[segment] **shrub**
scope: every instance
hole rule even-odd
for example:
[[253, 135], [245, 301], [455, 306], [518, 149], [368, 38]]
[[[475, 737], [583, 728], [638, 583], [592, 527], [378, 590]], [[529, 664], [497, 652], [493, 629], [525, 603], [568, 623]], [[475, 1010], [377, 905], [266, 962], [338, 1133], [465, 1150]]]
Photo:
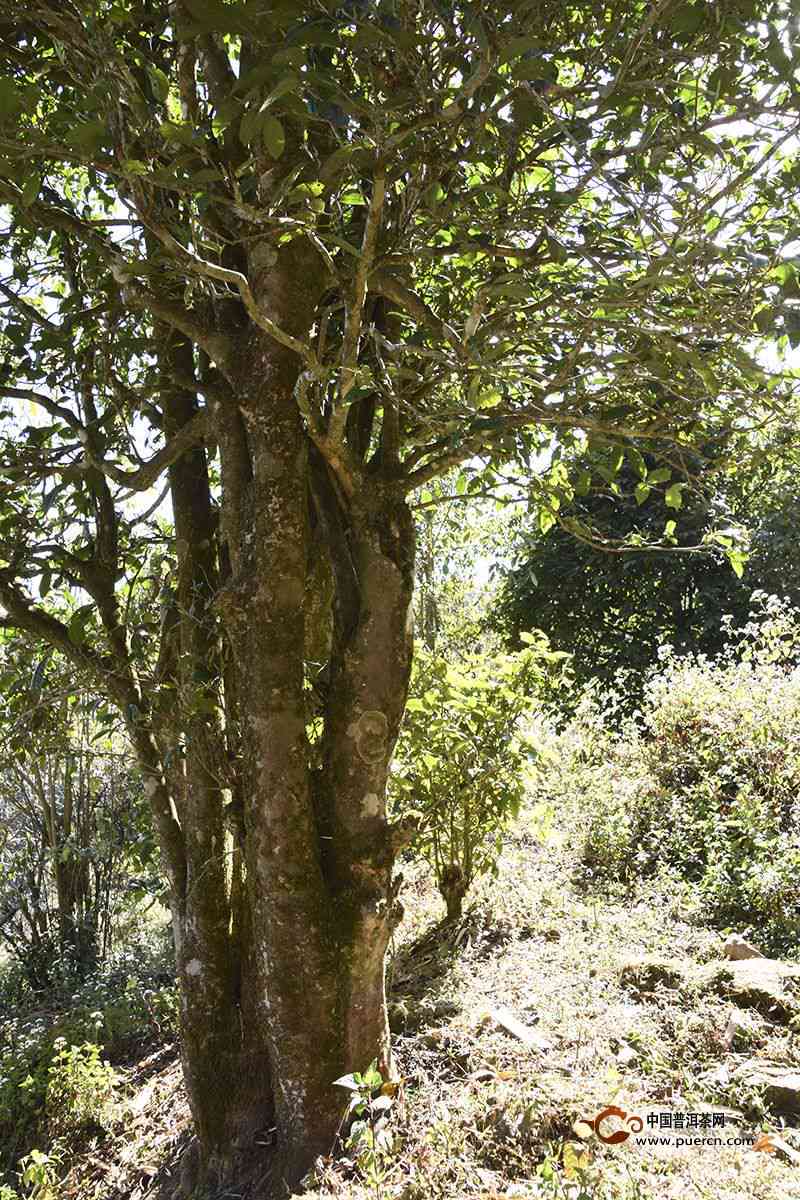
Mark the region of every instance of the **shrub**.
[[[60, 1165], [60, 1156], [56, 1153], [47, 1153], [35, 1148], [20, 1160], [20, 1180], [25, 1190], [26, 1200], [58, 1200], [58, 1175], [57, 1170]], [[17, 1193], [9, 1188], [9, 1200], [17, 1200]], [[5, 1200], [2, 1189], [0, 1191], [0, 1200]]]
[[160, 945], [139, 944], [112, 956], [108, 962], [75, 985], [71, 992], [57, 990], [45, 996], [32, 993], [15, 963], [6, 963], [0, 971], [0, 1152], [9, 1162], [52, 1130], [47, 1101], [52, 1061], [62, 1045], [79, 1046], [102, 1041], [112, 1056], [129, 1049], [131, 1042], [153, 1037], [172, 1037], [176, 1023], [177, 995], [173, 980], [174, 968]]
[[569, 731], [559, 739], [562, 767], [540, 778], [540, 785], [574, 808], [582, 831], [581, 860], [586, 871], [599, 878], [623, 880], [653, 874], [665, 866], [692, 883], [707, 918], [718, 924], [743, 926], [776, 950], [797, 944], [800, 917], [800, 619], [775, 600], [763, 601], [760, 616], [741, 631], [734, 647], [716, 660], [669, 655], [647, 681], [641, 713], [611, 734], [597, 693], [587, 699]]
[[109, 1063], [101, 1059], [101, 1047], [94, 1043], [86, 1042], [81, 1045], [68, 1045], [64, 1039], [58, 1039], [55, 1047], [56, 1053], [49, 1068], [46, 1095], [46, 1112], [51, 1133], [56, 1137], [78, 1133], [94, 1126], [104, 1126], [107, 1122], [116, 1076]]
[[504, 828], [517, 814], [524, 791], [526, 770], [532, 749], [521, 728], [533, 704], [533, 695], [548, 673], [567, 656], [550, 652], [544, 638], [527, 634], [528, 645], [520, 653], [504, 655], [466, 655], [455, 665], [423, 649], [418, 650], [411, 690], [389, 791], [395, 811], [419, 821], [415, 849], [430, 861], [450, 919], [459, 915], [464, 897], [475, 877], [495, 867]]

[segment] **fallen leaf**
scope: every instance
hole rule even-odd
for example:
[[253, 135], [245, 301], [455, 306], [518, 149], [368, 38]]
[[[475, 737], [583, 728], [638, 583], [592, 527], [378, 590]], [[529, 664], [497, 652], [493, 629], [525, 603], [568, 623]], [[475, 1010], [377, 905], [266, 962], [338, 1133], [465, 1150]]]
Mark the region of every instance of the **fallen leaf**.
[[508, 1010], [502, 1006], [488, 1010], [490, 1019], [508, 1033], [530, 1048], [544, 1052], [552, 1049], [551, 1044], [539, 1035], [531, 1028], [520, 1021]]
[[775, 1154], [787, 1160], [794, 1165], [800, 1165], [800, 1151], [796, 1150], [777, 1134], [771, 1133], [761, 1134], [754, 1145], [753, 1149]]

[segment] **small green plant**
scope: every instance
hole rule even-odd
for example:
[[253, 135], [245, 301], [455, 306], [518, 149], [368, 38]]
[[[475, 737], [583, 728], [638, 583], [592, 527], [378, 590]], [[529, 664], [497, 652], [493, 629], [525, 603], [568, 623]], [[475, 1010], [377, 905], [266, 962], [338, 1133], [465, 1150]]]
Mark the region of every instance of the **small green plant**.
[[420, 648], [391, 782], [391, 801], [398, 812], [419, 822], [415, 847], [431, 864], [450, 919], [459, 917], [466, 892], [477, 875], [495, 870], [505, 828], [517, 816], [524, 793], [525, 778], [532, 746], [522, 731], [523, 723], [545, 678], [567, 656], [550, 651], [543, 636], [526, 635], [527, 647], [517, 654], [467, 655], [455, 664]]
[[[60, 1164], [60, 1155], [55, 1151], [47, 1153], [35, 1148], [20, 1160], [19, 1179], [25, 1191], [25, 1200], [58, 1200], [58, 1168]], [[13, 1197], [17, 1194], [8, 1188], [9, 1200]]]
[[67, 1045], [64, 1039], [57, 1039], [55, 1046], [56, 1053], [49, 1068], [45, 1107], [51, 1132], [56, 1135], [71, 1134], [95, 1125], [104, 1126], [107, 1121], [116, 1075], [109, 1063], [100, 1059], [101, 1047], [88, 1041], [80, 1045]]
[[350, 1091], [350, 1100], [342, 1123], [350, 1125], [344, 1147], [366, 1184], [374, 1189], [376, 1197], [380, 1198], [387, 1171], [387, 1165], [394, 1147], [394, 1140], [385, 1120], [388, 1111], [392, 1106], [398, 1085], [395, 1081], [385, 1081], [373, 1062], [364, 1074], [356, 1072], [336, 1080], [334, 1084]]

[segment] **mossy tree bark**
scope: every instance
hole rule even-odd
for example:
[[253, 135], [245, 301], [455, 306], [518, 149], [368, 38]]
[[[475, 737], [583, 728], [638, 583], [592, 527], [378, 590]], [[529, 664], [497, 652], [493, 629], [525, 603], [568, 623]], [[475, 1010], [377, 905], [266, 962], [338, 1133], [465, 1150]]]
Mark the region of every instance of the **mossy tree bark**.
[[[265, 1176], [264, 1188], [297, 1182], [318, 1155], [332, 1149], [342, 1110], [334, 1079], [377, 1060], [383, 1072], [391, 1069], [384, 989], [384, 958], [399, 908], [393, 876], [394, 855], [406, 832], [389, 826], [385, 801], [389, 765], [404, 706], [410, 669], [414, 529], [403, 495], [389, 484], [362, 478], [348, 495], [311, 442], [295, 399], [299, 370], [298, 357], [257, 328], [247, 327], [237, 337], [237, 379], [214, 406], [214, 436], [219, 447], [222, 485], [219, 513], [214, 512], [204, 451], [196, 448], [170, 467], [178, 562], [177, 581], [160, 662], [160, 705], [151, 712], [163, 773], [154, 768], [151, 743], [140, 733], [146, 771], [175, 825], [170, 858], [182, 1007], [182, 1046], [186, 1079], [200, 1147], [195, 1166], [209, 1182]], [[332, 579], [329, 653], [323, 693], [315, 692], [316, 741], [311, 735], [308, 661], [319, 645], [319, 614], [306, 618], [321, 551]], [[282, 281], [274, 268], [266, 279], [284, 329], [301, 333], [306, 311], [287, 277], [302, 270], [313, 281], [315, 261], [298, 262], [292, 251]], [[178, 390], [171, 402], [172, 435], [193, 419], [195, 406]], [[188, 348], [171, 335], [163, 343], [173, 372]]]

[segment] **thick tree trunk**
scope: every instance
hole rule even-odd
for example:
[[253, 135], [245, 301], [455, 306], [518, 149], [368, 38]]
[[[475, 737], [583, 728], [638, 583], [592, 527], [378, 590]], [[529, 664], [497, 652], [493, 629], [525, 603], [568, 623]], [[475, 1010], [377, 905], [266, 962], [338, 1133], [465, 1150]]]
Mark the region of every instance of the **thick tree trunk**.
[[[399, 910], [392, 870], [399, 836], [387, 821], [385, 803], [388, 769], [406, 699], [412, 645], [413, 521], [400, 493], [359, 469], [358, 486], [345, 495], [309, 437], [294, 394], [301, 362], [260, 328], [240, 329], [239, 386], [211, 401], [221, 465], [222, 505], [216, 522], [203, 450], [188, 452], [170, 468], [179, 565], [171, 617], [159, 667], [162, 686], [154, 714], [155, 740], [135, 720], [131, 723], [171, 873], [175, 937], [182, 1002], [182, 1053], [199, 1149], [185, 1183], [231, 1184], [255, 1197], [283, 1196], [334, 1143], [344, 1099], [333, 1080], [375, 1062], [388, 1074], [390, 1051], [384, 989], [384, 956]], [[249, 276], [264, 305], [288, 332], [304, 331], [309, 312], [294, 282], [305, 270], [302, 247], [288, 277], [279, 277], [267, 247], [262, 265], [255, 250]], [[334, 617], [323, 638], [324, 614], [309, 599], [310, 556], [322, 547], [332, 579]], [[193, 416], [195, 400], [173, 388], [167, 434], [182, 427]], [[194, 368], [185, 346], [174, 340], [170, 350], [173, 373], [189, 376]], [[312, 677], [320, 689], [315, 703], [322, 730], [312, 742], [308, 725]], [[320, 671], [320, 646], [330, 657]]]
[[321, 769], [314, 773], [306, 722], [304, 597], [307, 577], [309, 470], [306, 436], [292, 395], [297, 369], [294, 359], [255, 339], [251, 387], [242, 402], [253, 470], [248, 489], [249, 515], [232, 556], [234, 575], [224, 597], [225, 621], [235, 652], [245, 725], [244, 839], [256, 979], [252, 1017], [267, 1029], [281, 1173], [295, 1183], [319, 1154], [331, 1151], [341, 1114], [341, 1097], [331, 1085], [338, 1076], [376, 1061], [389, 1070], [389, 1045], [384, 996], [384, 956], [396, 911], [392, 880], [393, 852], [384, 799], [389, 761], [404, 705], [410, 659], [409, 616], [412, 573], [412, 530], [408, 512], [376, 495], [364, 509], [349, 514], [359, 599], [349, 617], [348, 637], [330, 666]]

